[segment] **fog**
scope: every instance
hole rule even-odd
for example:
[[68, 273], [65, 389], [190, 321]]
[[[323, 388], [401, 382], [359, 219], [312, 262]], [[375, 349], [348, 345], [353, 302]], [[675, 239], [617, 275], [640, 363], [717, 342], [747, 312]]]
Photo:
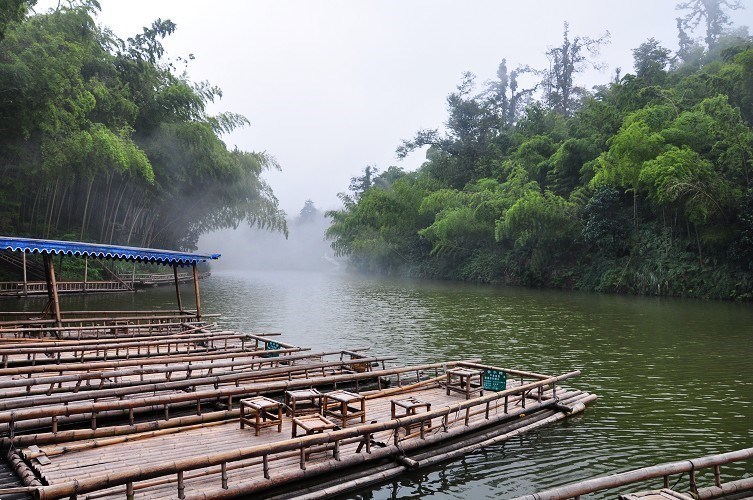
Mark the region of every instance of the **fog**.
[[223, 254], [220, 259], [211, 263], [211, 270], [227, 271], [246, 270], [281, 271], [306, 271], [335, 272], [344, 270], [345, 262], [335, 257], [329, 242], [325, 240], [325, 231], [331, 221], [321, 212], [315, 208], [304, 215], [299, 213], [294, 217], [288, 219], [288, 239], [283, 234], [245, 225], [234, 230], [230, 229], [203, 235], [199, 241], [199, 247], [204, 251]]

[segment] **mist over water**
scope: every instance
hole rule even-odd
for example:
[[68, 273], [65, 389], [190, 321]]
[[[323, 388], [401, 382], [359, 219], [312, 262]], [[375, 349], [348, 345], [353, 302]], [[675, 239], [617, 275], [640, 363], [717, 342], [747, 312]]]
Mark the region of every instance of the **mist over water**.
[[216, 271], [300, 271], [333, 272], [343, 269], [346, 263], [335, 257], [329, 241], [325, 239], [325, 232], [332, 221], [314, 208], [306, 217], [299, 216], [288, 220], [288, 238], [282, 233], [254, 227], [242, 226], [237, 229], [228, 229], [204, 235], [199, 240], [199, 250], [208, 253], [218, 253], [222, 255], [220, 259], [211, 263], [211, 270]]

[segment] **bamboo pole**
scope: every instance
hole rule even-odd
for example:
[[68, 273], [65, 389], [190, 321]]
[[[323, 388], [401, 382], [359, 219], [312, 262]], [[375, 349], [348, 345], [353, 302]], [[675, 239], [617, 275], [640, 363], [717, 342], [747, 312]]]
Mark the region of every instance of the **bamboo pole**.
[[[80, 326], [68, 326], [56, 327], [44, 326], [44, 329], [30, 329], [26, 326], [0, 329], [0, 334], [50, 333], [54, 332], [74, 334], [94, 333], [96, 340], [105, 340], [115, 338], [132, 337], [155, 337], [161, 333], [165, 335], [176, 335], [187, 332], [184, 330], [180, 330], [174, 327], [182, 326], [193, 331], [201, 331], [210, 332], [215, 331], [208, 329], [217, 327], [217, 323], [208, 324], [200, 323], [196, 327], [197, 322], [191, 322], [181, 321], [177, 322], [171, 321], [167, 323], [163, 320], [155, 323], [145, 323], [118, 325], [113, 323], [96, 325]], [[31, 339], [20, 338], [0, 337], [0, 341], [24, 341], [41, 339], [39, 336]], [[57, 341], [88, 340], [85, 338], [61, 336]], [[115, 336], [111, 330], [121, 328], [127, 330], [124, 335]], [[174, 319], [172, 316], [165, 319]], [[141, 332], [146, 329], [146, 334]], [[129, 321], [125, 319], [121, 321]]]
[[588, 494], [603, 490], [615, 488], [630, 484], [715, 466], [733, 462], [753, 459], [753, 447], [725, 453], [666, 463], [625, 472], [591, 479], [529, 495], [519, 497], [515, 500], [549, 500], [566, 499]]
[[50, 457], [90, 449], [103, 447], [126, 442], [131, 442], [193, 430], [214, 427], [220, 425], [226, 425], [232, 421], [226, 420], [217, 421], [174, 427], [151, 431], [131, 434], [116, 437], [102, 438], [81, 443], [73, 444], [67, 444], [63, 446], [48, 447], [37, 452], [24, 452], [23, 455], [26, 460], [30, 460], [38, 456], [43, 455]]
[[[180, 367], [168, 365], [164, 367], [138, 370], [126, 370], [119, 372], [88, 372], [80, 374], [5, 381], [0, 384], [11, 388], [25, 387], [25, 391], [0, 393], [0, 410], [6, 410], [50, 403], [52, 393], [62, 393], [62, 402], [68, 403], [76, 401], [141, 393], [180, 389], [194, 388], [200, 385], [218, 385], [231, 382], [247, 381], [256, 379], [275, 380], [308, 377], [309, 372], [316, 372], [326, 368], [343, 368], [348, 362], [336, 361], [321, 363], [311, 363], [265, 368], [261, 367], [267, 360], [257, 360], [230, 364], [222, 363], [227, 367], [240, 364], [251, 366], [247, 368], [213, 373], [211, 371], [220, 368], [219, 364], [200, 365], [185, 365]], [[143, 379], [104, 383], [105, 379], [115, 379], [128, 376], [166, 373], [166, 380]], [[308, 354], [300, 356], [286, 358], [286, 362], [313, 357]], [[53, 386], [64, 382], [76, 382], [75, 388], [70, 386], [54, 388]], [[172, 373], [186, 371], [186, 377], [172, 378]], [[33, 386], [50, 386], [40, 391], [30, 391]], [[93, 380], [99, 380], [101, 385], [82, 385], [85, 380], [88, 384]], [[2, 401], [2, 398], [22, 397], [22, 400]], [[160, 388], [158, 384], [174, 384], [168, 389]], [[376, 362], [395, 358], [369, 358]], [[127, 388], [135, 388], [128, 391], [119, 391], [117, 395], [111, 392]], [[195, 376], [191, 376], [191, 372], [200, 372]], [[44, 397], [31, 397], [43, 393]], [[252, 365], [260, 365], [255, 370]], [[70, 396], [71, 392], [79, 397]], [[53, 402], [61, 402], [60, 398]], [[209, 373], [200, 373], [205, 370]]]
[[28, 294], [28, 290], [27, 271], [27, 267], [26, 252], [22, 252], [23, 274], [23, 294], [25, 298]]
[[753, 491], [753, 477], [749, 477], [741, 479], [727, 482], [723, 484], [698, 489], [696, 495], [698, 499], [702, 499], [725, 498], [729, 496], [742, 494], [741, 493]]
[[[214, 399], [245, 394], [260, 394], [270, 392], [275, 392], [320, 385], [329, 385], [333, 383], [354, 381], [406, 372], [410, 371], [432, 369], [436, 367], [454, 366], [457, 362], [431, 364], [387, 370], [377, 370], [370, 372], [330, 376], [288, 381], [279, 381], [249, 384], [237, 387], [226, 387], [213, 390], [205, 390], [188, 393], [163, 395], [125, 400], [92, 402], [75, 405], [60, 404], [33, 408], [21, 408], [12, 412], [6, 411], [0, 412], [0, 423], [9, 423], [13, 417], [16, 422], [24, 420], [82, 413], [92, 413], [109, 410], [134, 408], [144, 406], [160, 405], [205, 399]], [[154, 384], [161, 389], [172, 389], [179, 388], [178, 383], [174, 386], [167, 384]], [[110, 397], [122, 395], [117, 390], [113, 390], [98, 397]], [[562, 376], [568, 378], [580, 374], [579, 370]]]
[[471, 362], [463, 362], [461, 366], [480, 369], [491, 369], [500, 371], [504, 371], [510, 374], [516, 375], [527, 378], [540, 379], [545, 379], [551, 377], [551, 375], [542, 374], [531, 372], [507, 368], [498, 367], [494, 366]]
[[52, 257], [50, 253], [46, 253], [42, 255], [45, 263], [46, 274], [48, 289], [48, 295], [52, 305], [55, 318], [55, 326], [59, 327], [62, 326], [59, 301], [53, 261]]
[[[251, 367], [271, 362], [267, 359], [256, 359], [252, 358], [247, 360], [222, 361], [214, 363], [180, 364], [182, 365], [168, 364], [164, 361], [160, 361], [160, 365], [164, 362], [167, 366], [155, 366], [147, 368], [107, 371], [90, 371], [94, 368], [90, 365], [83, 366], [77, 365], [70, 367], [81, 373], [47, 377], [14, 379], [0, 379], [0, 388], [30, 387], [39, 385], [43, 386], [68, 382], [73, 382], [140, 375], [182, 372], [201, 372], [205, 370], [215, 370], [221, 368], [232, 368], [242, 366]], [[320, 352], [286, 356], [284, 360], [288, 363], [332, 354], [332, 352]], [[291, 370], [300, 370], [311, 369], [308, 364], [284, 367]], [[68, 371], [60, 365], [55, 365], [53, 372], [63, 372]], [[257, 372], [261, 371], [261, 366], [257, 368], [250, 368]], [[290, 351], [288, 350], [279, 350], [269, 352]]]
[[[125, 336], [94, 338], [52, 339], [42, 347], [35, 348], [37, 353], [44, 353], [44, 349], [59, 348], [77, 351], [92, 346], [99, 346], [100, 350], [118, 345], [133, 344], [139, 343], [143, 345], [159, 342], [168, 341], [172, 343], [195, 339], [213, 339], [228, 337], [241, 338], [249, 340], [249, 334], [242, 333], [229, 330], [207, 330], [202, 327], [196, 327], [189, 330], [185, 330], [148, 336]], [[15, 349], [29, 349], [27, 339], [20, 339], [18, 344], [14, 344], [14, 339], [5, 339], [0, 345], [0, 351], [11, 351]]]
[[[352, 374], [329, 376], [297, 380], [286, 380], [255, 383], [238, 387], [239, 382], [260, 377], [269, 377], [271, 370], [266, 370], [261, 372], [253, 371], [198, 377], [194, 379], [169, 382], [145, 383], [139, 386], [65, 393], [64, 394], [39, 398], [29, 397], [13, 400], [0, 401], [0, 429], [4, 428], [2, 424], [9, 422], [12, 415], [7, 412], [14, 410], [16, 422], [28, 419], [83, 413], [148, 406], [206, 399], [214, 399], [225, 396], [267, 392], [266, 386], [276, 385], [282, 389], [296, 383], [311, 386], [316, 380], [320, 384], [330, 384], [334, 379], [349, 381]], [[203, 385], [213, 385], [217, 387], [224, 382], [235, 382], [236, 386], [231, 393], [226, 394], [227, 388], [211, 390], [196, 391], [186, 394], [159, 395], [123, 400], [84, 403], [75, 406], [67, 405], [73, 402], [125, 396], [143, 393], [153, 393], [193, 388]], [[313, 365], [309, 370], [318, 370], [324, 367], [345, 364], [341, 361]], [[288, 373], [289, 367], [277, 369], [274, 373]], [[55, 405], [64, 405], [64, 407], [47, 406], [40, 408], [32, 408], [40, 404]], [[368, 358], [364, 361], [380, 361], [382, 358]], [[366, 372], [367, 378], [375, 378], [371, 374], [377, 372]], [[91, 410], [84, 409], [93, 404]]]
[[179, 280], [178, 275], [177, 264], [173, 263], [172, 267], [173, 267], [174, 280], [175, 284], [175, 288], [177, 300], [178, 310], [183, 314], [183, 308], [180, 291], [179, 286]]
[[247, 338], [248, 334], [236, 333], [222, 333], [218, 334], [191, 334], [184, 336], [177, 336], [154, 340], [134, 340], [130, 338], [122, 339], [109, 339], [105, 342], [95, 343], [98, 341], [77, 343], [76, 341], [70, 341], [66, 344], [40, 347], [28, 347], [21, 345], [0, 345], [0, 354], [51, 354], [68, 352], [103, 351], [108, 350], [123, 349], [131, 347], [152, 347], [176, 344], [195, 344], [201, 342], [229, 339], [238, 339]]
[[86, 255], [84, 261], [85, 266], [84, 269], [83, 291], [84, 294], [88, 293], [87, 292], [88, 272], [88, 255]]
[[107, 361], [95, 361], [82, 363], [78, 360], [74, 362], [44, 365], [26, 366], [6, 368], [0, 368], [0, 376], [26, 375], [66, 371], [80, 371], [122, 367], [171, 363], [193, 363], [198, 359], [202, 361], [210, 361], [229, 358], [242, 358], [249, 357], [258, 358], [270, 354], [283, 354], [286, 360], [288, 354], [310, 350], [310, 348], [286, 348], [277, 350], [255, 350], [225, 349], [218, 353], [193, 353], [185, 355], [163, 355], [144, 358], [119, 359]]
[[225, 410], [173, 418], [166, 420], [136, 423], [132, 425], [122, 425], [92, 429], [80, 429], [43, 433], [18, 435], [12, 438], [4, 437], [0, 442], [4, 446], [8, 446], [12, 443], [15, 447], [27, 447], [33, 445], [42, 445], [62, 443], [92, 439], [98, 439], [166, 429], [176, 428], [203, 423], [233, 419], [239, 417], [239, 409], [234, 410]]
[[201, 313], [201, 305], [199, 285], [199, 279], [197, 270], [197, 266], [196, 262], [192, 262], [193, 279], [194, 289], [196, 304], [196, 308], [197, 316], [196, 314], [197, 321], [201, 321], [202, 314]]
[[30, 486], [37, 487], [42, 485], [33, 472], [23, 460], [18, 451], [13, 449], [9, 449], [6, 454], [6, 459], [21, 480], [25, 486]]

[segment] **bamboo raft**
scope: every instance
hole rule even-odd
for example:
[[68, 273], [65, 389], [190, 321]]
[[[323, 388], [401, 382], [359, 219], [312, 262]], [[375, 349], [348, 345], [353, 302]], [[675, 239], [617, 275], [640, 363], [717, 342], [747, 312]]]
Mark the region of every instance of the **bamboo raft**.
[[[482, 364], [476, 358], [410, 366], [395, 365], [394, 357], [370, 355], [368, 348], [317, 352], [282, 341], [277, 333], [244, 333], [221, 328], [215, 315], [202, 314], [196, 262], [217, 257], [98, 245], [11, 239], [6, 248], [42, 252], [47, 274], [49, 302], [42, 314], [0, 313], [0, 441], [6, 465], [22, 484], [0, 483], [0, 497], [25, 494], [39, 499], [62, 498], [236, 498], [251, 495], [272, 498], [320, 498], [343, 493], [422, 467], [453, 459], [581, 412], [597, 396], [560, 385], [579, 375], [579, 371], [550, 375]], [[61, 312], [51, 254], [61, 248], [82, 255], [160, 262], [173, 265], [177, 310]], [[184, 308], [178, 285], [178, 265], [192, 265], [196, 309]], [[309, 420], [296, 415], [290, 392], [304, 390], [317, 394]], [[269, 421], [259, 420], [260, 410], [248, 413], [259, 402], [277, 409]], [[351, 408], [349, 397], [361, 404]]]
[[[300, 480], [322, 477], [318, 495], [331, 495], [392, 477], [404, 471], [450, 459], [582, 411], [596, 396], [558, 385], [578, 375], [578, 371], [552, 376], [483, 365], [469, 359], [410, 366], [394, 366], [391, 357], [371, 356], [366, 349], [318, 352], [283, 342], [276, 334], [230, 332], [206, 321], [176, 321], [171, 314], [117, 314], [99, 311], [88, 317], [79, 313], [62, 316], [72, 326], [28, 326], [29, 318], [5, 319], [0, 327], [0, 440], [8, 464], [25, 485], [0, 490], [0, 496], [21, 491], [38, 498], [232, 498], [251, 494], [274, 495]], [[366, 421], [316, 434], [292, 437], [292, 416], [282, 416], [282, 433], [275, 428], [262, 428], [259, 434], [239, 427], [239, 402], [246, 397], [264, 395], [281, 401], [285, 391], [318, 387], [323, 392], [346, 388], [365, 396]], [[469, 398], [446, 389], [447, 371], [455, 368], [500, 370], [508, 377], [505, 390], [477, 392]], [[431, 405], [431, 410], [392, 418], [391, 400], [410, 397]], [[333, 482], [334, 471], [348, 471], [354, 477]], [[112, 323], [123, 316], [135, 319], [132, 324]]]

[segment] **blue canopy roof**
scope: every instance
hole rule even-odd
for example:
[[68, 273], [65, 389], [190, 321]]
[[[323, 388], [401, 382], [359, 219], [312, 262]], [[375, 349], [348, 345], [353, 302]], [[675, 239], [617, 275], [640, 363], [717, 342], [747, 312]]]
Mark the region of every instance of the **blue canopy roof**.
[[0, 236], [0, 250], [22, 251], [31, 253], [56, 254], [97, 258], [166, 264], [177, 264], [183, 266], [220, 258], [220, 254], [196, 254], [156, 249], [77, 242], [11, 237]]

